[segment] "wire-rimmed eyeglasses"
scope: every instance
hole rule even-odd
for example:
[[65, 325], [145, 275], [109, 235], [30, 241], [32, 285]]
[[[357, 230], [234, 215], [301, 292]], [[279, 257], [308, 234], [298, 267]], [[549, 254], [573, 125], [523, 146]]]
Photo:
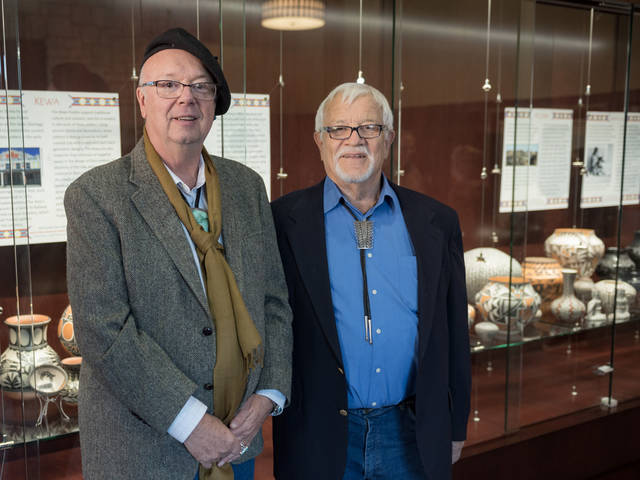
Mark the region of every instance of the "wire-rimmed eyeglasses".
[[142, 83], [140, 87], [151, 86], [155, 86], [158, 96], [162, 98], [171, 99], [181, 97], [184, 87], [189, 87], [194, 97], [203, 100], [211, 100], [215, 98], [216, 92], [216, 85], [212, 82], [199, 82], [191, 84], [184, 83], [174, 80], [158, 80]]
[[354, 130], [361, 139], [372, 139], [380, 136], [385, 127], [384, 125], [376, 124], [365, 124], [353, 127], [349, 126], [326, 126], [321, 129], [328, 133], [328, 134], [331, 139], [340, 140], [344, 140], [350, 138]]

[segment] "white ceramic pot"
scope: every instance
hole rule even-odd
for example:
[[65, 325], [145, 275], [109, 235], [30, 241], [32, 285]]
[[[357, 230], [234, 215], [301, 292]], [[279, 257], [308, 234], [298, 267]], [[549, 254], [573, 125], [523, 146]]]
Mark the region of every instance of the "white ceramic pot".
[[[614, 299], [616, 284], [615, 280], [603, 280], [596, 283], [593, 288], [602, 303], [602, 309], [605, 314], [611, 314], [615, 311]], [[618, 288], [622, 288], [625, 292], [628, 305], [633, 305], [636, 297], [637, 293], [634, 287], [624, 281], [618, 280], [617, 284]]]
[[551, 303], [551, 310], [556, 319], [561, 323], [568, 326], [578, 326], [582, 325], [586, 311], [586, 305], [576, 297], [574, 291], [574, 283], [577, 273], [574, 269], [562, 269], [563, 281], [563, 290], [562, 295]]
[[511, 276], [518, 277], [522, 276], [522, 268], [519, 262], [518, 262], [507, 254], [495, 248], [475, 248], [464, 253], [467, 292], [468, 302], [473, 303], [477, 294], [487, 283], [490, 277], [497, 276], [508, 276], [512, 268]]
[[544, 246], [546, 255], [555, 259], [565, 268], [577, 269], [578, 278], [589, 277], [593, 274], [598, 263], [604, 254], [605, 248], [604, 243], [596, 235], [594, 229], [564, 228], [557, 228], [552, 235], [545, 240]]
[[33, 393], [29, 382], [29, 378], [36, 367], [43, 365], [53, 365], [60, 366], [60, 360], [58, 354], [47, 344], [47, 327], [51, 320], [48, 316], [35, 314], [8, 317], [4, 322], [9, 328], [9, 346], [0, 357], [0, 385], [5, 391], [17, 393], [24, 391]]
[[475, 295], [476, 307], [482, 316], [483, 320], [494, 323], [503, 331], [509, 330], [513, 333], [521, 333], [526, 325], [533, 321], [537, 313], [541, 303], [540, 295], [534, 290], [530, 283], [520, 277], [511, 277], [498, 276], [490, 278], [489, 282]]

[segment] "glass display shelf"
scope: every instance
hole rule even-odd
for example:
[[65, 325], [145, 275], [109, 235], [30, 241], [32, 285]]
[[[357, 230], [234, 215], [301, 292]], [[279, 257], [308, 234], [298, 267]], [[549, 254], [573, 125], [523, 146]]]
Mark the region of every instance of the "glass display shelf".
[[[536, 321], [524, 328], [524, 335], [515, 336], [506, 341], [504, 332], [501, 337], [494, 337], [488, 340], [482, 339], [474, 332], [470, 331], [470, 345], [471, 353], [475, 353], [490, 350], [497, 350], [506, 348], [520, 346], [529, 343], [551, 338], [564, 337], [584, 332], [602, 331], [604, 335], [608, 335], [613, 325], [609, 323], [595, 327], [568, 326], [556, 323], [546, 319]], [[623, 322], [616, 322], [616, 327], [631, 325], [635, 324], [637, 330], [640, 330], [640, 312], [631, 312], [631, 316], [630, 320]]]
[[60, 413], [56, 412], [49, 421], [38, 426], [32, 425], [2, 425], [2, 429], [0, 445], [0, 450], [14, 447], [15, 446], [42, 440], [48, 440], [73, 434], [78, 432], [78, 423], [77, 418], [64, 419]]

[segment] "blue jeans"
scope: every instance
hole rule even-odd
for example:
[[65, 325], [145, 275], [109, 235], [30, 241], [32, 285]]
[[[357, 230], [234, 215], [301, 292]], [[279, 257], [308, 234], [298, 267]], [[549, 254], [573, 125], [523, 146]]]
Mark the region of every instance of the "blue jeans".
[[[232, 468], [234, 473], [234, 480], [254, 480], [255, 459], [252, 459], [237, 465], [232, 464]], [[196, 473], [194, 480], [199, 480], [199, 472]]]
[[406, 405], [400, 405], [373, 409], [349, 409], [348, 414], [348, 439], [346, 467], [343, 480], [386, 480], [391, 479], [414, 480], [425, 480], [425, 476], [419, 456], [415, 434], [415, 413]]

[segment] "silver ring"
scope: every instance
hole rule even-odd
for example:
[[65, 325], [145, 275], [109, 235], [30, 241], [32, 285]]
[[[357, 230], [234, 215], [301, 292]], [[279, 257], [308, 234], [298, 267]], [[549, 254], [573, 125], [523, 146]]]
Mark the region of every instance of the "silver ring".
[[247, 451], [249, 447], [242, 441], [240, 441], [241, 450], [240, 451], [240, 456], [241, 456]]

